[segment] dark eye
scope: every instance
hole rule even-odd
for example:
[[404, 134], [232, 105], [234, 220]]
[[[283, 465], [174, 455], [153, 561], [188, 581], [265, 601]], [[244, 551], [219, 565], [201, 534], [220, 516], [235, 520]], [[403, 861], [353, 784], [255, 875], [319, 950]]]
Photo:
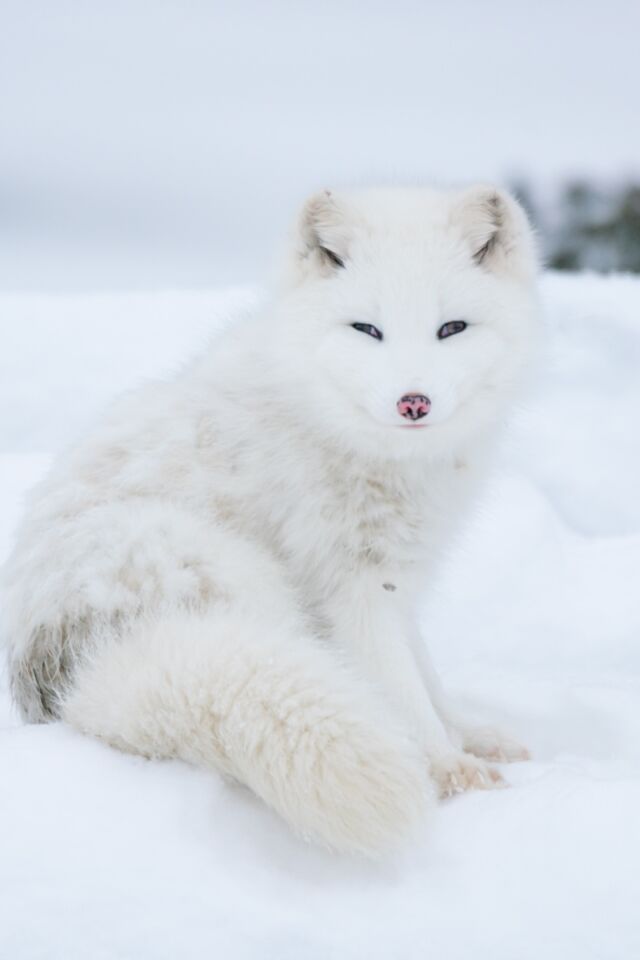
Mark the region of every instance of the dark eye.
[[443, 324], [438, 331], [437, 336], [440, 340], [454, 335], [463, 332], [468, 326], [465, 321], [453, 321]]
[[350, 324], [354, 329], [364, 333], [378, 340], [383, 340], [383, 334], [378, 328], [371, 324], [355, 322], [357, 323]]

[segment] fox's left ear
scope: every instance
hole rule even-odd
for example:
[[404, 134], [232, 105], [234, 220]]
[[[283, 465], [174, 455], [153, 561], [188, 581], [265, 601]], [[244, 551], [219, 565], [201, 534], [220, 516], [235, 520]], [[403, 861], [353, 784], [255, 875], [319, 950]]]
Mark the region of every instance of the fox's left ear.
[[513, 276], [524, 281], [533, 279], [538, 269], [538, 259], [533, 232], [526, 215], [519, 203], [507, 192], [491, 186], [480, 185], [468, 189], [459, 194], [453, 206], [452, 223], [460, 228], [468, 245], [470, 256], [474, 262], [489, 271]]
[[328, 189], [310, 196], [301, 210], [296, 227], [296, 235], [294, 239], [296, 258], [299, 267], [305, 275], [311, 273], [322, 275], [329, 275], [334, 271], [344, 269], [349, 253], [350, 224], [351, 220], [344, 200]]

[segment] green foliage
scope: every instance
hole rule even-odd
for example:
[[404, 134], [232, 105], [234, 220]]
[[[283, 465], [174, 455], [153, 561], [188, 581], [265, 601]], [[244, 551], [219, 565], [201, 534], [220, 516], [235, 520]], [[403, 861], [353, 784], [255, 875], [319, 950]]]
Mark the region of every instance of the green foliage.
[[640, 273], [640, 185], [632, 183], [607, 189], [584, 181], [574, 181], [565, 185], [554, 202], [542, 204], [537, 201], [530, 187], [525, 183], [514, 184], [513, 189], [527, 210], [538, 232], [545, 261], [550, 268], [561, 270], [593, 270], [602, 272], [617, 271]]

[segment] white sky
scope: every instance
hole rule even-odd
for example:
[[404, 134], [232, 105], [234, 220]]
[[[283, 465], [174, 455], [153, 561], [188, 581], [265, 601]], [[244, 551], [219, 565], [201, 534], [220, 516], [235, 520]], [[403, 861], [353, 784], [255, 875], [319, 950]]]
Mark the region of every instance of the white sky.
[[201, 0], [0, 0], [0, 286], [43, 288], [198, 285], [259, 279], [274, 242], [303, 193], [320, 186], [363, 181], [488, 179], [524, 174], [540, 184], [576, 174], [605, 178], [640, 177], [640, 4], [636, 2], [462, 0], [444, 3], [317, 0]]

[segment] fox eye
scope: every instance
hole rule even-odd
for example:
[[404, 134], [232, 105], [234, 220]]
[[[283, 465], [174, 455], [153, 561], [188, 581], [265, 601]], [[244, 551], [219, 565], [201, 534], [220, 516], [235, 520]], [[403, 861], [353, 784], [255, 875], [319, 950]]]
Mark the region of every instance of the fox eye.
[[383, 340], [383, 334], [377, 327], [371, 324], [357, 322], [352, 324], [351, 323], [352, 328], [368, 335], [378, 340]]
[[468, 325], [465, 321], [458, 320], [446, 323], [440, 327], [436, 336], [441, 340], [462, 332], [466, 329]]

